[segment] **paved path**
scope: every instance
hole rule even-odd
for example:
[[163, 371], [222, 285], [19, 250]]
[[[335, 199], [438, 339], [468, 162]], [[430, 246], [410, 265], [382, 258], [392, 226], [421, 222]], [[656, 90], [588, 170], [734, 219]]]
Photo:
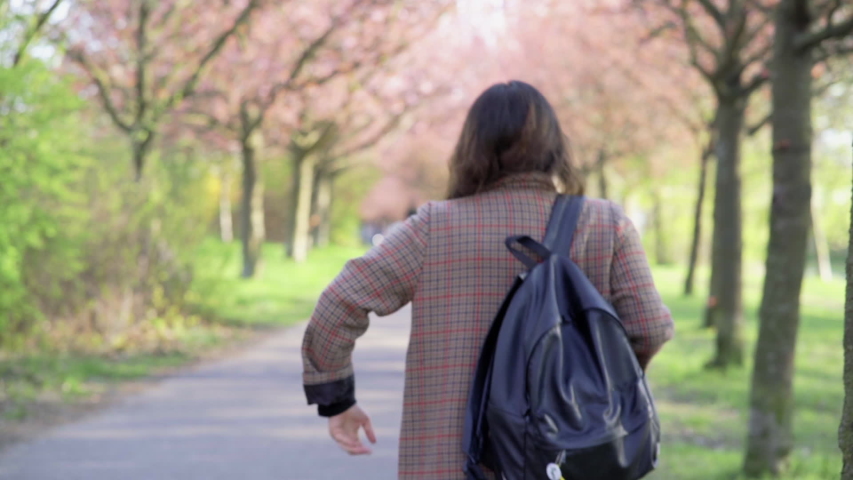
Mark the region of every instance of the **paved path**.
[[396, 479], [396, 452], [402, 400], [404, 358], [407, 345], [410, 314], [408, 308], [394, 315], [373, 321], [368, 333], [358, 342], [355, 355], [358, 401], [371, 414], [379, 441], [371, 456], [350, 457], [338, 449], [327, 435], [327, 423], [305, 404], [301, 386], [301, 359], [299, 351], [303, 326], [286, 331], [237, 356], [200, 367], [168, 379], [154, 387], [84, 421], [59, 428], [36, 441], [12, 447], [0, 457], [0, 479], [29, 480], [268, 480]]

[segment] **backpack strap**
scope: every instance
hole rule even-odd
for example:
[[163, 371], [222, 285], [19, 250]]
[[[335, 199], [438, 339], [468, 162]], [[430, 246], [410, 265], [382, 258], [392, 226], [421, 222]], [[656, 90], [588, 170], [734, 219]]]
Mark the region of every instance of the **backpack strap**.
[[531, 269], [536, 266], [538, 262], [523, 251], [514, 246], [518, 244], [523, 246], [543, 260], [548, 258], [552, 252], [568, 256], [577, 222], [581, 212], [584, 201], [583, 197], [576, 196], [558, 195], [554, 203], [546, 232], [544, 241], [540, 243], [526, 235], [512, 236], [506, 238], [505, 243], [511, 254]]
[[552, 252], [568, 256], [569, 255], [575, 229], [580, 216], [585, 199], [581, 196], [558, 195], [554, 204], [543, 243], [546, 248]]
[[514, 244], [520, 244], [536, 254], [542, 259], [550, 257], [551, 251], [547, 248], [526, 235], [520, 236], [511, 236], [506, 238], [505, 244], [510, 253], [531, 269], [537, 265], [537, 261], [530, 257], [523, 251], [516, 248]]

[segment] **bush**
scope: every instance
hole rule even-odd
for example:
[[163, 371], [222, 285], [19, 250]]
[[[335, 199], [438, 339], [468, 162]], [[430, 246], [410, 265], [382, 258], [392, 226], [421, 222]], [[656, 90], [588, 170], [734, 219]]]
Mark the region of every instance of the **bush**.
[[[0, 291], [0, 345], [14, 343], [41, 315], [31, 289], [36, 286], [46, 297], [61, 295], [63, 283], [76, 275], [81, 269], [79, 243], [73, 239], [81, 232], [75, 228], [85, 217], [81, 195], [71, 187], [78, 181], [87, 160], [74, 152], [74, 142], [78, 134], [74, 114], [80, 103], [57, 76], [39, 62], [27, 62], [14, 69], [0, 67], [0, 160]], [[50, 274], [33, 276], [25, 266], [34, 259], [38, 260]]]
[[[131, 181], [130, 162], [115, 163], [116, 156], [102, 150], [93, 150], [93, 167], [86, 172], [79, 188], [87, 193], [85, 233], [78, 237], [81, 267], [76, 278], [66, 286], [60, 302], [54, 305], [43, 301], [40, 306], [50, 319], [42, 333], [49, 344], [69, 349], [90, 351], [145, 350], [168, 348], [179, 341], [175, 332], [197, 324], [199, 320], [187, 315], [185, 307], [193, 276], [189, 256], [204, 238], [206, 225], [216, 203], [205, 192], [206, 170], [203, 165], [177, 154], [153, 163], [141, 183]], [[44, 265], [34, 261], [32, 270], [44, 270]]]
[[132, 182], [128, 146], [107, 127], [107, 139], [98, 137], [98, 117], [90, 118], [79, 100], [56, 74], [34, 60], [13, 69], [0, 69], [0, 226], [0, 348], [14, 350], [29, 346], [51, 349], [97, 351], [136, 348], [157, 349], [174, 341], [173, 331], [198, 321], [182, 313], [192, 277], [188, 256], [204, 237], [206, 223], [215, 210], [215, 201], [205, 190], [207, 166], [172, 148], [164, 161], [152, 162], [142, 183]]

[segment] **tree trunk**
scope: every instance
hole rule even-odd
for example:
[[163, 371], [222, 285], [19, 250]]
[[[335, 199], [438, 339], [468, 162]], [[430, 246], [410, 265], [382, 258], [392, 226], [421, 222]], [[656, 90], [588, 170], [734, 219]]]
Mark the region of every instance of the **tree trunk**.
[[131, 133], [131, 143], [132, 159], [134, 171], [134, 177], [137, 182], [141, 181], [144, 168], [146, 164], [155, 135], [150, 131], [144, 130], [136, 134]]
[[260, 179], [256, 156], [256, 150], [251, 139], [243, 139], [241, 147], [241, 157], [243, 169], [241, 205], [240, 213], [241, 221], [241, 236], [243, 259], [242, 278], [251, 278], [255, 275], [257, 266], [260, 259], [264, 233], [263, 214], [263, 186]]
[[320, 180], [318, 184], [318, 206], [319, 224], [316, 230], [317, 234], [315, 246], [319, 247], [329, 246], [331, 234], [331, 210], [333, 199], [334, 188], [333, 183], [334, 179], [331, 175], [325, 174], [320, 176]]
[[720, 97], [717, 114], [718, 137], [715, 147], [717, 160], [714, 213], [714, 253], [711, 267], [716, 273], [716, 306], [713, 312], [713, 325], [717, 328], [716, 354], [707, 366], [724, 369], [733, 365], [741, 365], [743, 360], [742, 319], [742, 256], [741, 185], [739, 172], [741, 141], [745, 110], [745, 98], [738, 96]]
[[597, 165], [598, 181], [598, 185], [600, 198], [604, 199], [608, 199], [608, 184], [605, 167], [607, 160], [607, 155], [604, 149], [600, 149], [598, 153]]
[[719, 279], [719, 275], [718, 270], [714, 269], [713, 265], [718, 264], [718, 250], [714, 244], [716, 243], [716, 228], [713, 228], [712, 235], [712, 254], [711, 265], [712, 265], [709, 281], [709, 293], [705, 308], [703, 322], [702, 324], [703, 328], [715, 328], [714, 324], [718, 309]]
[[690, 255], [687, 274], [684, 287], [684, 296], [690, 296], [693, 294], [695, 273], [697, 265], [702, 231], [702, 214], [706, 189], [706, 184], [708, 165], [711, 154], [711, 148], [707, 148], [703, 153], [701, 159], [699, 180], [696, 203], [694, 210], [694, 219]]
[[662, 215], [662, 203], [659, 190], [652, 190], [653, 204], [653, 224], [655, 240], [655, 257], [657, 265], [667, 265], [671, 262], [669, 258], [669, 253], [664, 230], [664, 225]]
[[288, 207], [287, 211], [286, 224], [285, 241], [284, 245], [285, 249], [285, 258], [293, 258], [293, 245], [296, 217], [295, 212], [299, 194], [299, 167], [301, 163], [301, 159], [296, 151], [291, 154], [291, 175], [290, 173], [291, 184]]
[[323, 173], [322, 168], [318, 166], [315, 169], [313, 176], [311, 203], [311, 211], [309, 217], [309, 250], [318, 246], [320, 217], [319, 192], [319, 186]]
[[292, 208], [293, 228], [291, 234], [291, 257], [298, 263], [304, 262], [307, 258], [309, 246], [311, 203], [314, 175], [316, 164], [316, 155], [307, 155], [295, 159], [294, 174], [297, 178], [295, 200]]
[[847, 262], [846, 267], [846, 293], [843, 346], [844, 350], [844, 371], [843, 378], [845, 394], [841, 420], [838, 433], [838, 443], [842, 453], [843, 461], [841, 480], [853, 480], [853, 206], [850, 215], [851, 219], [849, 233]]
[[820, 209], [813, 197], [811, 207], [811, 220], [812, 232], [819, 275], [822, 281], [827, 282], [831, 281], [833, 277], [832, 267], [829, 249], [829, 246], [820, 216]]
[[703, 325], [704, 328], [714, 328], [718, 310], [719, 280], [719, 269], [715, 268], [721, 261], [719, 257], [720, 255], [718, 235], [718, 230], [716, 224], [712, 225], [711, 256], [711, 269], [709, 281], [709, 292], [704, 314]]
[[805, 267], [810, 216], [811, 137], [812, 55], [810, 51], [797, 51], [793, 44], [796, 35], [808, 28], [808, 23], [797, 17], [796, 0], [783, 0], [777, 8], [774, 49], [774, 80], [772, 90], [773, 192], [770, 217], [770, 227], [764, 287], [759, 314], [759, 328], [750, 398], [750, 418], [744, 469], [748, 475], [777, 474], [783, 470], [793, 445], [792, 423], [793, 411], [793, 376], [802, 280]]
[[219, 221], [221, 241], [227, 243], [232, 242], [234, 237], [232, 214], [233, 209], [231, 199], [231, 174], [230, 169], [226, 166], [222, 166], [220, 170], [220, 181], [221, 185], [219, 203]]

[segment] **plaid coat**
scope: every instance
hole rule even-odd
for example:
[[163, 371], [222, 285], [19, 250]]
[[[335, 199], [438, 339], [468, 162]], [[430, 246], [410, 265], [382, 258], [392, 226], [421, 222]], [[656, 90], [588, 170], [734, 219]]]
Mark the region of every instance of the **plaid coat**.
[[[462, 199], [429, 203], [388, 235], [383, 243], [359, 259], [352, 260], [322, 295], [305, 333], [303, 348], [305, 390], [310, 404], [319, 404], [320, 415], [329, 416], [343, 412], [355, 403], [351, 353], [356, 340], [368, 328], [368, 312], [387, 316], [412, 301], [412, 327], [406, 363], [404, 402], [398, 468], [399, 479], [438, 480], [463, 479], [464, 458], [461, 441], [467, 396], [482, 343], [505, 294], [524, 266], [504, 248], [505, 237], [523, 233], [542, 240], [556, 193], [550, 178], [537, 174], [524, 174], [506, 178], [486, 192]], [[580, 218], [569, 254], [620, 315], [638, 357], [652, 355], [673, 335], [673, 323], [656, 290], [638, 233], [619, 207], [609, 201], [588, 199]]]

